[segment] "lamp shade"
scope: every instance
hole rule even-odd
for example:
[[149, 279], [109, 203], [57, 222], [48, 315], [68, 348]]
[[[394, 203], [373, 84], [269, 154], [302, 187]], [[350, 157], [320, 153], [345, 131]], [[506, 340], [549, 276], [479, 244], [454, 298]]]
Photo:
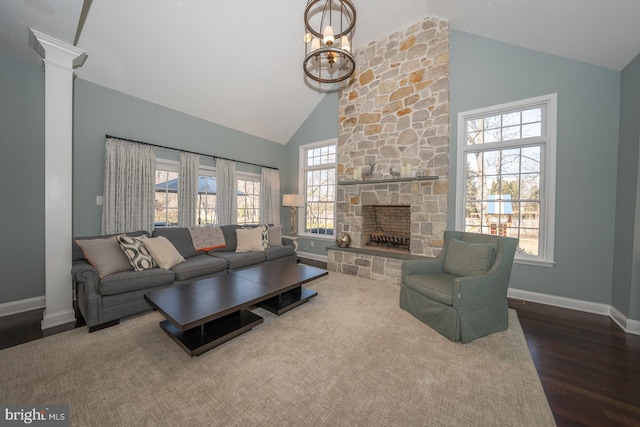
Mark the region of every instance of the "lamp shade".
[[282, 205], [285, 206], [291, 207], [292, 206], [298, 207], [300, 206], [304, 206], [304, 199], [303, 195], [297, 194], [284, 194], [283, 197], [283, 201]]

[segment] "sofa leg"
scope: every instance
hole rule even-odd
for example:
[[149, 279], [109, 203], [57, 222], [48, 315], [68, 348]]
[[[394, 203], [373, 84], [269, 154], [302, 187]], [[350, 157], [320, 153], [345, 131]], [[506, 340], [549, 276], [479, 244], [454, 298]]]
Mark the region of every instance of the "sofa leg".
[[90, 333], [103, 329], [113, 326], [115, 326], [119, 324], [119, 319], [117, 319], [112, 321], [103, 323], [98, 325], [88, 327], [88, 332]]

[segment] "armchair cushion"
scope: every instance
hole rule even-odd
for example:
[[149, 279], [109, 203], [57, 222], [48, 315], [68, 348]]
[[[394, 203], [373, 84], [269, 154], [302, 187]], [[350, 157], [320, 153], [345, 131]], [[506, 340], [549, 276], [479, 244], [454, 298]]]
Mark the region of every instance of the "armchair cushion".
[[456, 276], [445, 273], [435, 273], [433, 274], [419, 274], [404, 276], [404, 282], [405, 286], [426, 297], [446, 305], [451, 306], [453, 305], [453, 298], [454, 282]]
[[493, 264], [495, 259], [495, 245], [491, 244], [475, 243], [468, 243], [452, 238], [449, 242], [444, 265], [444, 272], [458, 276], [475, 276], [487, 272]]

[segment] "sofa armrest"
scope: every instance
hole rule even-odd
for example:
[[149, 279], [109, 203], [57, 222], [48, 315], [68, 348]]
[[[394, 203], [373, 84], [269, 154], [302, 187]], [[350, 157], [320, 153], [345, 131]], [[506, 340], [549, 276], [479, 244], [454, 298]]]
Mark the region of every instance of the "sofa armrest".
[[282, 236], [282, 242], [284, 246], [292, 246], [297, 253], [298, 247], [298, 237], [296, 236]]
[[78, 306], [85, 320], [87, 326], [92, 326], [101, 323], [101, 298], [98, 292], [98, 287], [100, 279], [97, 271], [92, 265], [85, 261], [77, 261], [72, 265], [71, 274], [75, 288], [76, 295]]

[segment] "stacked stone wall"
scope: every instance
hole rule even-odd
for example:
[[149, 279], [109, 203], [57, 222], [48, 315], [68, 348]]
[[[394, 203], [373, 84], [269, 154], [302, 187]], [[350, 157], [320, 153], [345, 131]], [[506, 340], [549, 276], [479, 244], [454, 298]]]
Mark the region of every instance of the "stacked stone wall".
[[[449, 22], [428, 16], [420, 22], [372, 43], [355, 52], [356, 70], [346, 86], [341, 90], [339, 100], [339, 128], [337, 178], [339, 182], [337, 196], [336, 233], [349, 232], [355, 248], [363, 246], [363, 205], [405, 205], [410, 207], [410, 251], [412, 255], [435, 256], [441, 250], [443, 233], [447, 225], [449, 154]], [[400, 284], [401, 261], [384, 257], [329, 250], [328, 265], [330, 270]], [[399, 176], [403, 178], [425, 175], [438, 177], [433, 181], [392, 181]], [[389, 182], [368, 183], [364, 178]]]

